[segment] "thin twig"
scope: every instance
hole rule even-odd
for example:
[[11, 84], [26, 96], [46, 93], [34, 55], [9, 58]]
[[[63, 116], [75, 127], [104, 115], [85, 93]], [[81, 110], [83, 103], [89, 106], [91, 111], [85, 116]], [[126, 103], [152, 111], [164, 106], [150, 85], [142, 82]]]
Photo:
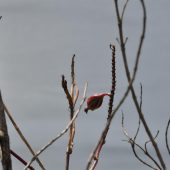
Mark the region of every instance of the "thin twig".
[[160, 166], [158, 164], [148, 152], [146, 153], [144, 149], [138, 144], [136, 143], [132, 140], [131, 141], [131, 146], [134, 154], [139, 161], [145, 165], [155, 170], [158, 170], [158, 169], [154, 167], [145, 161], [140, 158], [136, 151], [135, 146], [138, 146], [136, 147], [141, 148], [139, 149], [143, 151], [146, 156], [147, 154], [147, 157], [151, 159], [155, 164], [156, 162], [157, 167], [158, 165], [159, 170], [160, 170], [161, 170]]
[[[140, 118], [144, 126], [145, 130], [151, 141], [156, 153], [159, 160], [163, 169], [166, 170], [166, 166], [163, 159], [159, 149], [156, 142], [155, 142], [151, 132], [148, 126], [141, 110], [140, 109], [139, 103], [138, 103], [135, 91], [133, 87], [134, 86], [131, 86], [131, 90], [132, 98], [134, 102], [136, 108]], [[122, 21], [120, 17], [118, 4], [118, 0], [114, 0], [115, 4], [116, 11], [118, 24], [119, 34], [120, 39], [121, 49], [122, 54], [125, 68], [126, 74], [129, 83], [131, 80], [131, 78], [129, 69], [127, 61], [125, 46], [124, 42], [124, 38], [122, 25]], [[136, 62], [140, 61], [139, 60], [140, 55], [146, 30], [146, 9], [145, 5], [144, 0], [140, 0], [143, 12], [143, 27], [140, 40], [139, 45], [137, 52], [137, 58]], [[136, 76], [137, 67], [135, 67], [134, 67], [134, 72]], [[136, 64], [134, 65], [136, 66]]]
[[[142, 110], [142, 106], [143, 98], [142, 100], [143, 96], [142, 84], [140, 84], [140, 110]], [[134, 137], [134, 141], [135, 141], [138, 135], [140, 128], [141, 123], [140, 118], [139, 116], [138, 127], [136, 133]]]
[[[148, 152], [147, 145], [148, 144], [152, 142], [149, 140], [145, 142], [145, 151]], [[157, 137], [158, 137], [159, 131], [160, 130], [158, 130], [154, 138], [155, 141]]]
[[121, 18], [122, 22], [123, 22], [124, 15], [127, 5], [129, 1], [130, 0], [126, 0], [126, 2], [123, 7]]
[[87, 82], [85, 85], [83, 96], [83, 98], [78, 109], [76, 110], [74, 116], [70, 122], [69, 120], [69, 122], [65, 129], [62, 131], [54, 138], [47, 144], [44, 146], [37, 152], [36, 153], [35, 155], [25, 167], [24, 170], [26, 170], [33, 162], [36, 158], [50, 146], [56, 141], [64, 135], [69, 129], [72, 124], [78, 116], [79, 112], [80, 112], [83, 105], [86, 99], [86, 94], [87, 86]]
[[143, 98], [143, 92], [142, 83], [140, 83], [140, 110], [142, 111]]
[[170, 155], [170, 150], [168, 142], [168, 132], [170, 125], [170, 118], [169, 121], [168, 121], [165, 133], [165, 137], [166, 145], [168, 152]]
[[[160, 170], [161, 170], [161, 168], [155, 159], [150, 155], [148, 151], [138, 144], [135, 142], [137, 141], [135, 141], [139, 132], [139, 130], [137, 130], [137, 132], [134, 138], [133, 139], [129, 136], [127, 131], [124, 126], [124, 115], [122, 111], [122, 130], [124, 134], [128, 139], [128, 141], [127, 142], [131, 144], [131, 147], [133, 152], [135, 156], [140, 162], [149, 167], [155, 170], [159, 170], [158, 169], [154, 167], [145, 161], [141, 158], [139, 156], [137, 152], [136, 151], [136, 145], [152, 162], [153, 160], [153, 162], [159, 169]], [[136, 129], [139, 129], [140, 124], [138, 124], [138, 128]]]
[[[136, 158], [141, 162], [149, 167], [153, 167], [147, 163], [140, 158], [136, 152], [135, 147], [136, 146], [145, 153], [145, 150], [139, 145], [135, 142], [136, 141], [132, 139], [129, 135], [127, 131], [124, 126], [124, 115], [122, 111], [122, 130], [124, 134], [128, 139], [127, 142], [131, 144], [132, 150]], [[134, 137], [135, 140], [136, 138], [137, 137], [139, 131], [137, 130], [137, 132], [135, 136], [136, 136], [136, 137]], [[138, 129], [139, 129], [139, 123], [138, 125]], [[155, 170], [157, 170], [156, 168]]]
[[[10, 149], [10, 153], [18, 160], [24, 165], [27, 165], [27, 162], [20, 156], [15, 152], [11, 150]], [[31, 166], [27, 167], [31, 170], [36, 170]]]
[[[13, 125], [20, 137], [29, 150], [34, 157], [35, 153], [31, 146], [28, 142], [26, 138], [24, 136], [19, 127], [12, 116], [12, 114], [8, 109], [4, 103], [4, 109]], [[40, 162], [39, 158], [36, 158], [37, 163], [38, 163], [41, 168], [41, 169], [45, 170], [45, 168], [41, 161]]]
[[[137, 159], [144, 164], [152, 168], [152, 169], [156, 169], [154, 167], [150, 165], [146, 162], [141, 159], [138, 155], [135, 149], [135, 145], [136, 146], [141, 149], [144, 153], [145, 154], [152, 160], [159, 169], [161, 169], [161, 168], [155, 159], [153, 159], [153, 158], [149, 153], [146, 146], [148, 142], [149, 144], [150, 140], [145, 142], [145, 149], [143, 149], [140, 145], [135, 142], [140, 130], [140, 125], [141, 123], [140, 118], [139, 118], [137, 130], [133, 139], [129, 137], [129, 136], [124, 126], [124, 115], [122, 111], [122, 127], [124, 135], [128, 138], [128, 142], [130, 143], [135, 156], [136, 156]], [[142, 111], [142, 101], [143, 101], [142, 99], [143, 95], [142, 84], [140, 84], [140, 108]], [[155, 140], [157, 136], [158, 136], [159, 130], [154, 138]]]

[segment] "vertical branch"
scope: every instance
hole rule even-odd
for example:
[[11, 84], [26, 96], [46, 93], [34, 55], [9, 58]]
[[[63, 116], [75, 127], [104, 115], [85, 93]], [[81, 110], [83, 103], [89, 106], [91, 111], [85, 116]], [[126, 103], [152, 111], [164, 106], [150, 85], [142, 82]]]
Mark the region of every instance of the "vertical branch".
[[[163, 159], [159, 149], [156, 142], [155, 141], [151, 132], [146, 121], [138, 103], [135, 91], [133, 87], [133, 85], [131, 85], [130, 90], [131, 90], [132, 98], [134, 102], [136, 108], [142, 123], [143, 123], [145, 130], [149, 138], [150, 139], [155, 151], [163, 169], [165, 170], [166, 168], [166, 166]], [[127, 59], [125, 45], [123, 30], [122, 23], [122, 19], [120, 16], [118, 4], [118, 0], [114, 0], [116, 12], [117, 18], [118, 26], [120, 41], [120, 45], [125, 68], [127, 79], [130, 84], [131, 80], [131, 77], [127, 61]], [[142, 49], [143, 41], [145, 36], [146, 28], [146, 9], [145, 5], [144, 0], [140, 0], [143, 12], [143, 27], [140, 40], [139, 43], [138, 49], [136, 57], [136, 63], [138, 63], [140, 55], [141, 49]], [[137, 67], [135, 68], [134, 66], [134, 76], [132, 76], [135, 80], [136, 70], [137, 72]]]
[[111, 94], [110, 98], [109, 103], [108, 115], [106, 125], [101, 135], [101, 137], [100, 137], [96, 146], [89, 158], [86, 168], [86, 170], [94, 170], [97, 165], [99, 159], [100, 153], [102, 148], [105, 143], [106, 138], [110, 127], [110, 125], [114, 115], [112, 113], [113, 102], [114, 98], [116, 82], [116, 75], [115, 71], [116, 73], [115, 62], [115, 47], [114, 45], [110, 45], [110, 47], [112, 51], [112, 79]]
[[[74, 108], [73, 107], [73, 103], [72, 98], [68, 90], [67, 84], [67, 80], [66, 82], [65, 78], [63, 74], [62, 79], [62, 86], [66, 95], [69, 105], [70, 111], [70, 120], [71, 118], [72, 117]], [[72, 141], [72, 132], [71, 130], [73, 126], [71, 123], [70, 128], [69, 141], [67, 146], [66, 157], [66, 164], [65, 169], [67, 170], [69, 169], [70, 155], [72, 152], [72, 146], [73, 148]]]
[[[72, 110], [70, 110], [70, 120], [73, 118], [75, 109], [74, 106], [75, 106], [74, 99], [74, 93], [76, 84], [75, 77], [75, 69], [74, 65], [75, 67], [75, 63], [74, 61], [75, 55], [73, 55], [71, 65], [71, 77], [72, 81], [71, 88], [70, 94], [71, 93], [72, 104], [71, 108], [72, 106]], [[75, 123], [74, 121], [70, 128], [70, 137], [68, 145], [69, 145], [69, 153], [72, 153], [73, 143], [75, 132]]]
[[76, 84], [75, 79], [75, 63], [74, 58], [75, 60], [75, 53], [72, 58], [71, 67], [71, 79], [72, 83], [71, 88], [71, 95], [73, 99], [74, 97], [74, 88]]
[[111, 94], [109, 102], [108, 116], [108, 120], [110, 117], [112, 112], [113, 104], [114, 97], [116, 84], [116, 73], [115, 58], [115, 46], [110, 44], [110, 48], [112, 51], [112, 72], [111, 70], [112, 74], [112, 83], [111, 90]]
[[4, 105], [2, 99], [1, 92], [0, 94], [0, 145], [2, 153], [2, 164], [3, 170], [12, 170], [12, 164], [10, 152], [10, 144], [9, 139], [7, 126], [6, 121], [4, 109]]
[[166, 146], [169, 154], [170, 156], [170, 148], [168, 142], [168, 131], [170, 124], [170, 118], [169, 121], [168, 121], [165, 133], [165, 138]]
[[[75, 110], [75, 106], [79, 93], [76, 83], [75, 78], [75, 63], [74, 58], [75, 60], [75, 55], [73, 55], [71, 65], [71, 88], [70, 92], [68, 91], [67, 82], [64, 77], [63, 75], [62, 78], [62, 86], [64, 90], [68, 100], [70, 111], [70, 121], [71, 121], [74, 115]], [[72, 154], [73, 148], [73, 144], [75, 133], [75, 122], [73, 122], [70, 127], [69, 139], [68, 142], [66, 156], [66, 165], [65, 169], [68, 170], [69, 170], [70, 156]], [[76, 95], [75, 93], [76, 90]]]

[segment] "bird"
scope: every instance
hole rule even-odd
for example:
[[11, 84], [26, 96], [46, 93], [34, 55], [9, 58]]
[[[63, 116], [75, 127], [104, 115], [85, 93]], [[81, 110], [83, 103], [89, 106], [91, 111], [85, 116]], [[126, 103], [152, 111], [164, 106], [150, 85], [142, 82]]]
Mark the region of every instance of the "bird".
[[111, 94], [109, 93], [99, 93], [95, 94], [87, 98], [87, 106], [84, 110], [86, 113], [87, 115], [88, 110], [92, 110], [92, 111], [97, 109], [102, 105], [104, 96], [111, 96]]

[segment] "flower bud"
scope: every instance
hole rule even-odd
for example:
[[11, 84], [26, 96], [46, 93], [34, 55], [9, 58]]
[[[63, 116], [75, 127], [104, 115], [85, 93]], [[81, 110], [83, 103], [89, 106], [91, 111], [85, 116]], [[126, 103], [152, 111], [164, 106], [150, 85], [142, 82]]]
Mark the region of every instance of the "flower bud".
[[92, 96], [90, 96], [87, 100], [87, 106], [84, 110], [87, 114], [88, 110], [92, 110], [92, 111], [99, 108], [102, 104], [104, 96], [111, 96], [111, 94], [109, 93], [98, 93], [100, 94], [96, 94]]

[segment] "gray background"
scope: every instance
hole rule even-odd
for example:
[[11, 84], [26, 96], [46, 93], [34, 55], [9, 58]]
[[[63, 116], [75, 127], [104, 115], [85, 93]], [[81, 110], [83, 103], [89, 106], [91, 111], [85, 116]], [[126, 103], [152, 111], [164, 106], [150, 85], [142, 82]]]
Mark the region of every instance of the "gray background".
[[[114, 5], [112, 0], [105, 1], [99, 0], [74, 0], [70, 1], [62, 0], [0, 0], [0, 13], [3, 17], [0, 23], [0, 86], [3, 96], [5, 102], [12, 113], [19, 126], [36, 151], [39, 149], [60, 132], [66, 125], [69, 119], [69, 111], [66, 98], [61, 86], [61, 75], [64, 74], [70, 83], [70, 63], [72, 55], [76, 53], [76, 69], [77, 81], [80, 91], [81, 97], [85, 81], [88, 81], [89, 85], [87, 94], [90, 95], [97, 92], [108, 92], [110, 89], [110, 81], [111, 74], [110, 70], [111, 52], [109, 48], [110, 43], [115, 43], [117, 48], [116, 52], [117, 82], [115, 101], [115, 105], [119, 101], [127, 86], [122, 60], [116, 38], [118, 36], [117, 29]], [[143, 83], [143, 111], [154, 135], [159, 128], [160, 134], [157, 140], [166, 161], [170, 162], [165, 148], [164, 135], [165, 128], [169, 115], [170, 106], [169, 99], [170, 75], [169, 41], [170, 35], [169, 21], [170, 11], [170, 1], [147, 0], [146, 5], [148, 14], [147, 31], [138, 74], [135, 83], [135, 87], [139, 97], [140, 91], [140, 83]], [[138, 117], [132, 101], [129, 97], [115, 117], [108, 136], [107, 142], [104, 146], [97, 169], [99, 170], [108, 169], [115, 169], [119, 170], [128, 169], [137, 169], [139, 170], [148, 169], [136, 160], [128, 144], [121, 140], [126, 139], [122, 133], [121, 128], [121, 110], [124, 111], [126, 128], [131, 136], [134, 134], [137, 126]], [[86, 164], [88, 157], [95, 145], [105, 124], [106, 112], [107, 108], [108, 98], [106, 98], [101, 109], [91, 112], [87, 115], [82, 111], [77, 120], [74, 152], [71, 158], [71, 162], [70, 169], [85, 169]], [[132, 70], [134, 62], [139, 36], [141, 23], [141, 7], [138, 1], [132, 0], [128, 6], [125, 19], [125, 33], [128, 38], [127, 48], [129, 64]], [[40, 156], [47, 169], [51, 170], [58, 169], [64, 169], [65, 161], [65, 153], [67, 142], [67, 135], [65, 135]], [[8, 120], [9, 131], [12, 149], [22, 156], [27, 160], [31, 159], [31, 155], [20, 139], [20, 138]], [[13, 165], [15, 170], [24, 168], [19, 162], [13, 159]], [[143, 129], [139, 136], [139, 143], [143, 143], [146, 136]], [[39, 169], [36, 163], [34, 163], [34, 168]]]

